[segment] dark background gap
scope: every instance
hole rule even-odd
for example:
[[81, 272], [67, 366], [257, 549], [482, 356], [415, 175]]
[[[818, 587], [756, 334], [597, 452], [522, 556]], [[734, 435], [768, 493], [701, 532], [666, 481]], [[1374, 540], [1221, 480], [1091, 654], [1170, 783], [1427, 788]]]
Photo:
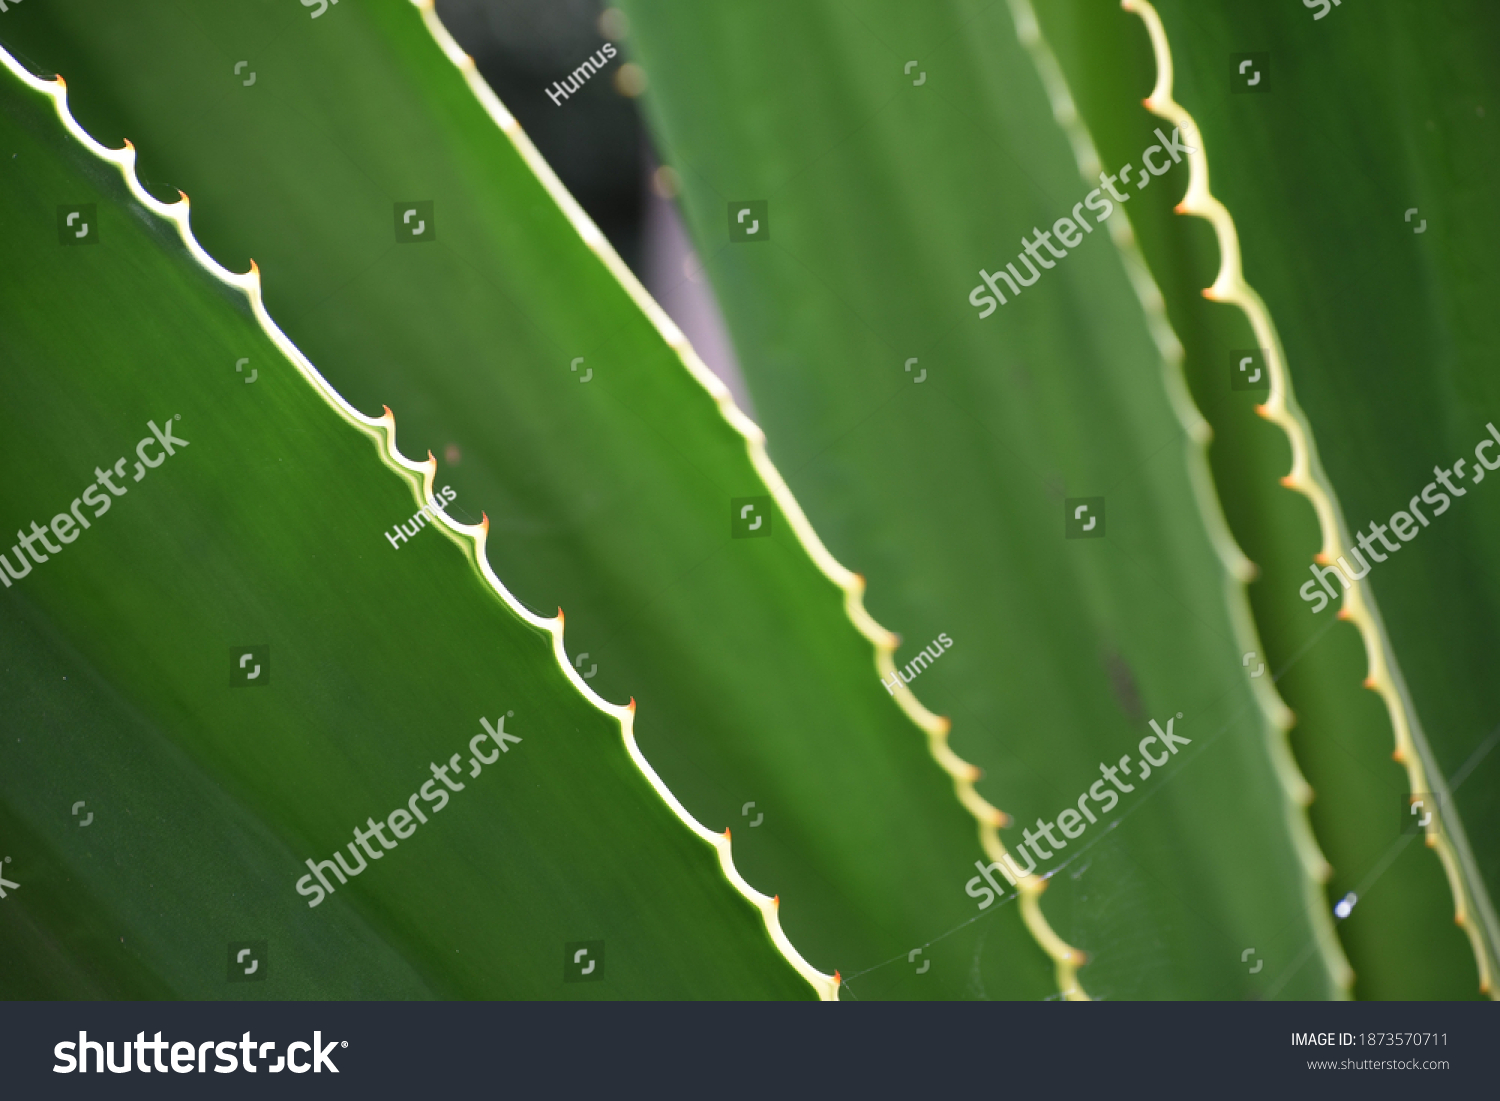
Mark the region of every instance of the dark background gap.
[[628, 59], [623, 42], [615, 42], [621, 55], [558, 105], [545, 92], [601, 48], [622, 17], [594, 0], [436, 0], [440, 18], [570, 192], [649, 291], [688, 338], [704, 362], [729, 386], [741, 408], [753, 416], [753, 408], [711, 287], [686, 232], [670, 188], [652, 184], [659, 164], [636, 99], [621, 91], [616, 75]]

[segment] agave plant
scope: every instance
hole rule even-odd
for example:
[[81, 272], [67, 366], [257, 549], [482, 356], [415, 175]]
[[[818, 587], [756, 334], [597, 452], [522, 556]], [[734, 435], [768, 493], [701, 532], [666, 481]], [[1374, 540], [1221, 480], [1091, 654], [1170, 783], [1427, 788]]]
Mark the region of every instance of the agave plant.
[[1497, 589], [1484, 538], [1500, 521], [1484, 481], [1500, 416], [1478, 250], [1496, 231], [1480, 185], [1494, 155], [1483, 7], [1211, 10], [1181, 0], [714, 4], [628, 0], [609, 25], [647, 85], [643, 103], [732, 334], [760, 422], [749, 419], [556, 178], [426, 0], [226, 0], [208, 7], [73, 0], [0, 13], [5, 511], [21, 528], [6, 557], [0, 802], [8, 997], [1009, 998], [1451, 998], [1493, 993], [1495, 845]]

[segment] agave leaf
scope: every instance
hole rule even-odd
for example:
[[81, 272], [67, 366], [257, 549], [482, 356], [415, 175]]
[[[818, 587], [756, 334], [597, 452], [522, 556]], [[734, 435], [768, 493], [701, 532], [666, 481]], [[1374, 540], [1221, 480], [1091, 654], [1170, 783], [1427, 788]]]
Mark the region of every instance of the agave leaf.
[[[781, 898], [780, 919], [793, 944], [822, 973], [843, 972], [854, 997], [1042, 997], [1055, 990], [1047, 961], [1009, 901], [978, 914], [963, 889], [981, 852], [972, 815], [955, 799], [955, 787], [978, 806], [963, 762], [934, 763], [928, 737], [905, 717], [875, 675], [872, 646], [890, 639], [860, 608], [860, 583], [824, 551], [759, 446], [759, 437], [615, 258], [455, 52], [429, 13], [397, 0], [337, 7], [315, 21], [294, 5], [241, 2], [183, 9], [172, 3], [18, 8], [0, 30], [36, 71], [63, 71], [82, 123], [106, 145], [135, 139], [144, 176], [164, 195], [177, 186], [193, 197], [193, 225], [210, 254], [235, 271], [259, 261], [269, 311], [351, 405], [372, 415], [387, 403], [401, 418], [403, 449], [444, 455], [439, 480], [458, 492], [450, 511], [461, 520], [491, 519], [488, 562], [527, 608], [567, 610], [569, 658], [603, 698], [640, 703], [635, 726], [645, 756], [691, 815], [718, 831], [732, 826], [736, 865], [752, 886]], [[775, 494], [769, 538], [731, 539], [731, 499]], [[433, 201], [437, 240], [397, 245], [395, 203]], [[369, 531], [365, 553], [403, 562], [412, 547], [393, 548]], [[234, 353], [209, 367], [235, 390]]]
[[[1090, 136], [1065, 106], [1066, 88], [1026, 5], [650, 3], [626, 2], [663, 154], [685, 182], [687, 208], [777, 461], [836, 556], [862, 566], [872, 613], [913, 640], [898, 663], [942, 633], [955, 641], [908, 689], [953, 720], [953, 749], [987, 770], [978, 791], [1018, 822], [999, 837], [1013, 851], [1034, 821], [1057, 819], [1121, 754], [1135, 758], [1152, 718], [1194, 741], [1125, 800], [1113, 824], [1097, 824], [1042, 864], [1050, 885], [1040, 901], [1048, 932], [1088, 954], [1082, 987], [1104, 997], [1328, 997], [1346, 993], [1349, 975], [1316, 879], [1327, 872], [1300, 807], [1307, 794], [1283, 741], [1291, 716], [1246, 657], [1259, 649], [1242, 585], [1252, 572], [1226, 531], [1201, 449], [1208, 435], [1182, 384], [1179, 350], [1121, 214], [984, 318], [970, 288], [1018, 254], [1017, 239], [1072, 213], [1098, 183]], [[1105, 497], [1105, 538], [1065, 539], [1065, 499]], [[734, 204], [765, 200], [771, 236], [763, 245], [733, 243]]]
[[[1185, 335], [1193, 391], [1216, 428], [1215, 471], [1235, 530], [1262, 569], [1253, 600], [1282, 689], [1300, 717], [1294, 747], [1318, 795], [1313, 822], [1331, 862], [1330, 904], [1354, 891], [1359, 903], [1340, 929], [1366, 997], [1468, 997], [1493, 985], [1493, 917], [1485, 886], [1491, 778], [1484, 772], [1495, 714], [1488, 677], [1467, 662], [1495, 648], [1489, 568], [1478, 546], [1494, 517], [1479, 486], [1418, 541], [1371, 574], [1351, 631], [1299, 597], [1315, 553], [1348, 554], [1351, 528], [1405, 507], [1435, 461], [1473, 452], [1494, 374], [1482, 365], [1484, 310], [1457, 322], [1450, 313], [1484, 284], [1464, 251], [1495, 235], [1493, 216], [1461, 180], [1478, 178], [1494, 158], [1493, 144], [1474, 140], [1492, 77], [1461, 26], [1493, 34], [1493, 14], [1472, 5], [1423, 19], [1394, 5], [1374, 4], [1353, 20], [1292, 8], [1203, 10], [1170, 3], [1132, 15], [1108, 2], [1049, 6], [1043, 15], [1090, 121], [1112, 138], [1111, 163], [1125, 161], [1162, 117], [1186, 110], [1202, 139], [1205, 173], [1181, 205], [1185, 215], [1212, 213], [1210, 196], [1224, 203], [1213, 224], [1170, 213], [1185, 188], [1154, 194], [1131, 211], [1178, 331]], [[1277, 388], [1257, 394], [1230, 390], [1231, 348], [1270, 347]], [[1266, 93], [1236, 93], [1230, 56], [1267, 50]], [[1418, 846], [1410, 792], [1434, 791], [1442, 809]], [[1417, 190], [1437, 202], [1408, 221], [1386, 209], [1397, 195]], [[1471, 577], [1476, 586], [1456, 602], [1442, 578]], [[1232, 301], [1240, 263], [1251, 293]], [[1330, 108], [1335, 92], [1358, 111]], [[1152, 93], [1143, 109], [1126, 92]]]
[[[690, 821], [638, 758], [628, 709], [604, 704], [564, 662], [560, 624], [526, 614], [483, 564], [485, 527], [456, 524], [435, 504], [434, 463], [414, 464], [395, 451], [393, 417], [363, 418], [332, 391], [263, 313], [256, 272], [238, 278], [214, 266], [189, 235], [186, 203], [164, 208], [133, 180], [133, 151], [92, 148], [68, 116], [61, 85], [25, 79], [6, 53], [3, 90], [0, 296], [7, 399], [3, 413], [4, 512], [19, 523], [50, 516], [50, 532], [8, 549], [1, 642], [7, 699], [0, 808], [9, 893], [0, 910], [10, 957], [5, 997], [802, 997], [836, 988], [796, 956], [777, 926], [774, 901], [750, 890], [733, 869], [729, 841]], [[427, 501], [434, 533], [391, 555], [380, 529]], [[256, 374], [223, 369], [240, 357]]]

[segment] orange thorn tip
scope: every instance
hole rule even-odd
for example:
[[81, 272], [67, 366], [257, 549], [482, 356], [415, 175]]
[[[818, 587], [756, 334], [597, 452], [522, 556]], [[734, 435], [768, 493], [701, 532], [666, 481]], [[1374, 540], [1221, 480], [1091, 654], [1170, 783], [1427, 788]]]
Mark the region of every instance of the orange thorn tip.
[[259, 270], [258, 266], [253, 258], [250, 258], [250, 273], [254, 275], [258, 278], [259, 276]]
[[833, 979], [835, 985], [840, 985], [842, 980], [840, 973], [837, 969], [834, 974]]
[[559, 606], [557, 610], [556, 618], [561, 625], [564, 621], [564, 614], [563, 609]]
[[723, 835], [726, 840], [732, 840], [730, 828], [726, 827]]
[[67, 85], [65, 80], [61, 74], [57, 74], [54, 78], [54, 82], [66, 90]]
[[1203, 288], [1202, 295], [1205, 299], [1216, 300], [1216, 295], [1212, 287]]
[[1377, 683], [1373, 677], [1374, 676], [1367, 676], [1362, 683], [1363, 687], [1370, 689], [1373, 689], [1377, 688]]
[[382, 407], [386, 418], [394, 420], [394, 416], [392, 411], [389, 406], [383, 404]]
[[779, 909], [779, 894], [774, 896], [773, 897], [772, 902], [773, 906]]
[[627, 707], [629, 711], [633, 714], [636, 710], [636, 702], [632, 696], [629, 701]]
[[488, 514], [482, 511], [481, 526], [483, 532], [487, 535], [489, 528]]
[[[1254, 406], [1254, 411], [1260, 416], [1267, 419], [1271, 416], [1268, 403], [1266, 404], [1259, 404]], [[1282, 484], [1286, 484], [1284, 480]]]
[[[1289, 474], [1279, 478], [1279, 484], [1287, 488], [1295, 488], [1296, 483], [1293, 475]], [[1326, 562], [1326, 555], [1323, 560]]]
[[131, 141], [126, 137], [123, 141], [123, 148], [134, 152], [135, 147]]

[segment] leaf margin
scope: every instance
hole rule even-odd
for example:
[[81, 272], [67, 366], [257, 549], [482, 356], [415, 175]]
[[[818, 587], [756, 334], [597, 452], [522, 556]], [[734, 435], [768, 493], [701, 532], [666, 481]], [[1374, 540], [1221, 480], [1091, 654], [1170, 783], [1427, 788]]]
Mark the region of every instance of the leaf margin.
[[[612, 704], [593, 691], [567, 658], [563, 640], [564, 618], [561, 607], [553, 619], [536, 615], [517, 600], [490, 567], [485, 551], [490, 522], [484, 514], [479, 524], [462, 524], [447, 515], [433, 494], [438, 463], [430, 451], [425, 462], [412, 462], [397, 449], [395, 414], [385, 405], [381, 418], [368, 417], [346, 401], [272, 319], [264, 306], [259, 268], [252, 258], [247, 273], [233, 273], [218, 263], [197, 240], [190, 226], [190, 198], [179, 189], [177, 203], [161, 203], [142, 185], [136, 169], [137, 149], [127, 138], [121, 149], [111, 149], [96, 141], [75, 118], [68, 103], [66, 81], [60, 73], [48, 82], [33, 74], [4, 47], [0, 45], [0, 66], [9, 71], [28, 89], [49, 97], [66, 132], [87, 152], [118, 169], [132, 197], [148, 212], [174, 224], [186, 249], [197, 264], [215, 280], [243, 294], [260, 329], [314, 390], [344, 421], [372, 441], [383, 464], [407, 482], [416, 504], [434, 518], [432, 526], [462, 551], [488, 588], [519, 620], [551, 636], [554, 659], [566, 678], [586, 701], [618, 722], [627, 754], [655, 793], [692, 833], [715, 849], [725, 881], [760, 913], [768, 937], [787, 963], [807, 982], [822, 1001], [837, 1001], [840, 979], [818, 971], [798, 951], [779, 925], [779, 896], [766, 896], [747, 883], [734, 864], [730, 831], [715, 833], [696, 820], [673, 794], [640, 751], [634, 733], [635, 699], [624, 705]], [[601, 243], [603, 234], [587, 223]]]
[[[954, 752], [947, 741], [952, 720], [929, 711], [897, 677], [894, 655], [901, 639], [871, 617], [863, 602], [865, 578], [841, 564], [824, 545], [766, 450], [765, 433], [737, 404], [727, 386], [703, 362], [679, 328], [652, 297], [569, 192], [477, 70], [477, 64], [458, 44], [436, 13], [436, 0], [410, 0], [443, 54], [459, 69], [472, 92], [579, 234], [678, 357], [685, 368], [714, 399], [723, 418], [744, 437], [751, 464], [787, 520], [801, 546], [821, 572], [844, 594], [845, 612], [857, 631], [873, 646], [875, 668], [882, 681], [897, 680], [893, 696], [901, 710], [926, 736], [931, 757], [952, 780], [957, 800], [976, 821], [981, 849], [991, 861], [1000, 861], [1007, 851], [997, 832], [1012, 822], [1011, 817], [982, 798], [975, 786], [983, 771]], [[1051, 927], [1039, 904], [1047, 882], [1032, 875], [1020, 879], [1016, 893], [1023, 922], [1040, 948], [1053, 960], [1059, 994], [1066, 1000], [1090, 1000], [1077, 980], [1077, 969], [1087, 962], [1088, 954], [1068, 944]]]
[[[1210, 192], [1203, 138], [1192, 115], [1173, 98], [1173, 61], [1165, 26], [1150, 0], [1121, 0], [1121, 8], [1138, 16], [1147, 29], [1157, 67], [1156, 85], [1143, 103], [1149, 111], [1179, 127], [1197, 150], [1188, 154], [1191, 180], [1176, 213], [1202, 218], [1212, 226], [1220, 252], [1220, 267], [1213, 284], [1201, 292], [1208, 300], [1238, 307], [1265, 349], [1270, 391], [1256, 412], [1283, 430], [1292, 451], [1292, 468], [1280, 483], [1306, 498], [1315, 510], [1323, 543], [1313, 560], [1326, 567], [1351, 545], [1342, 507], [1320, 460], [1311, 425], [1295, 397], [1283, 346], [1265, 303], [1243, 277], [1237, 228], [1227, 208]], [[1363, 686], [1377, 692], [1386, 706], [1395, 739], [1393, 759], [1405, 768], [1412, 791], [1433, 792], [1450, 811], [1451, 823], [1435, 818], [1425, 829], [1427, 847], [1437, 852], [1453, 893], [1456, 924], [1465, 931], [1474, 953], [1482, 993], [1500, 1001], [1493, 977], [1500, 963], [1500, 922], [1483, 884], [1447, 786], [1428, 743], [1374, 597], [1367, 583], [1356, 581], [1344, 591], [1338, 618], [1355, 624], [1365, 648], [1369, 668]]]

